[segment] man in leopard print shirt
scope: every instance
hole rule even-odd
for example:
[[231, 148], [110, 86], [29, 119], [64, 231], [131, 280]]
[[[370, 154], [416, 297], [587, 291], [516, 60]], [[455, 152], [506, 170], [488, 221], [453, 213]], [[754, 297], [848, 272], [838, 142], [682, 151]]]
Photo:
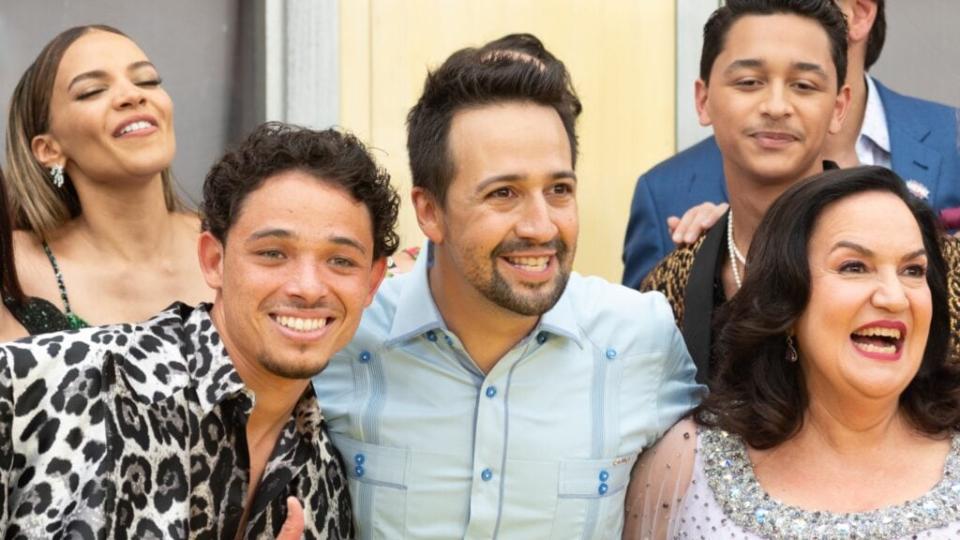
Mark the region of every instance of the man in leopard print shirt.
[[[203, 230], [199, 242], [200, 268], [216, 293], [214, 303], [193, 308], [177, 303], [149, 321], [37, 336], [0, 347], [0, 538], [275, 538], [291, 510], [291, 529], [298, 529], [301, 503], [303, 534], [308, 538], [353, 538], [354, 524], [343, 463], [328, 435], [310, 380], [354, 334], [361, 315], [384, 274], [386, 257], [396, 248], [397, 197], [386, 173], [376, 166], [357, 139], [331, 130], [321, 132], [267, 123], [212, 168], [204, 185]], [[300, 537], [299, 530], [283, 530], [284, 536]]]

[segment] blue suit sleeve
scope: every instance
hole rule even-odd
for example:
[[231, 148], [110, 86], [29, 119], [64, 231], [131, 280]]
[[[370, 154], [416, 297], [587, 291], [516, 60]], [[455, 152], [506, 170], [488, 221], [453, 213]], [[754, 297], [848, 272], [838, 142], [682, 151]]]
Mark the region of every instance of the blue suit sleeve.
[[624, 264], [623, 285], [633, 288], [638, 288], [642, 280], [650, 271], [674, 246], [664, 246], [663, 232], [666, 228], [666, 217], [661, 215], [656, 205], [645, 174], [638, 180], [633, 197], [624, 243], [623, 260]]

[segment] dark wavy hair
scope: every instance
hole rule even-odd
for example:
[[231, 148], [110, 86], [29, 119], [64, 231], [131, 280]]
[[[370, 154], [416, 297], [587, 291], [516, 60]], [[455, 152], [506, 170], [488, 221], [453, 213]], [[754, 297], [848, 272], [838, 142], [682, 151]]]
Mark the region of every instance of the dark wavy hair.
[[877, 8], [877, 12], [874, 23], [868, 36], [865, 58], [865, 70], [869, 70], [879, 58], [885, 42], [886, 34], [885, 0], [875, 0]]
[[362, 143], [354, 136], [331, 129], [319, 131], [278, 122], [268, 122], [259, 126], [237, 147], [230, 151], [214, 164], [205, 179], [201, 209], [203, 230], [209, 231], [222, 242], [226, 241], [229, 230], [236, 219], [247, 196], [258, 188], [267, 178], [286, 171], [297, 170], [308, 172], [320, 181], [330, 183], [346, 190], [353, 198], [366, 206], [372, 219], [374, 239], [374, 259], [394, 254], [400, 240], [395, 231], [399, 205], [399, 197], [391, 185], [389, 174], [375, 163]]
[[960, 367], [951, 356], [950, 314], [948, 307], [947, 268], [939, 243], [945, 232], [929, 207], [909, 193], [901, 178], [887, 168], [870, 166], [827, 171], [793, 186], [775, 201], [762, 220], [751, 245], [747, 263], [749, 270], [738, 293], [718, 311], [715, 323], [718, 368], [709, 394], [696, 415], [698, 422], [738, 434], [751, 446], [762, 449], [774, 447], [799, 432], [810, 401], [799, 362], [785, 361], [787, 335], [808, 305], [811, 284], [807, 244], [825, 208], [855, 194], [874, 191], [894, 194], [909, 208], [921, 232], [928, 263], [926, 278], [932, 297], [932, 318], [927, 344], [918, 372], [898, 399], [904, 415], [918, 431], [933, 435], [960, 427]]
[[[726, 4], [712, 13], [704, 27], [703, 34], [703, 43], [700, 62], [700, 79], [709, 84], [710, 73], [717, 57], [723, 50], [730, 29], [736, 21], [745, 16], [758, 15], [791, 14], [815, 20], [825, 31], [829, 39], [831, 55], [837, 75], [837, 92], [844, 84], [847, 68], [848, 27], [844, 15], [832, 0], [727, 0]], [[770, 47], [775, 47], [776, 43], [771, 43]]]
[[574, 167], [577, 159], [577, 141], [575, 122], [582, 108], [564, 64], [549, 52], [535, 36], [528, 34], [512, 34], [493, 41], [479, 48], [466, 48], [455, 52], [438, 68], [428, 73], [421, 97], [407, 115], [407, 145], [413, 184], [431, 193], [442, 207], [445, 203], [445, 196], [455, 170], [448, 146], [450, 125], [455, 114], [466, 108], [510, 101], [528, 101], [553, 108], [559, 115], [569, 140]]
[[0, 170], [0, 228], [0, 276], [0, 293], [5, 298], [19, 304], [25, 300], [17, 275], [15, 264], [12, 235], [13, 221], [7, 202], [6, 186], [2, 172]]

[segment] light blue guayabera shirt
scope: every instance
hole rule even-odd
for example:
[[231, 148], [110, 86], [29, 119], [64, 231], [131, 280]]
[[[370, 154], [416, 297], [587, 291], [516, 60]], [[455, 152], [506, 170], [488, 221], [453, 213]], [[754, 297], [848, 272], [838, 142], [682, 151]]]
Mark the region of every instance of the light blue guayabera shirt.
[[334, 357], [314, 383], [332, 437], [347, 464], [354, 510], [362, 538], [412, 539], [495, 538], [620, 538], [625, 490], [637, 455], [697, 403], [704, 388], [695, 384], [695, 369], [665, 298], [660, 293], [641, 293], [600, 279], [572, 274], [564, 294], [528, 336], [507, 353], [486, 375], [475, 366], [457, 337], [447, 329], [428, 288], [426, 253], [410, 273], [386, 280], [363, 317], [354, 341]]

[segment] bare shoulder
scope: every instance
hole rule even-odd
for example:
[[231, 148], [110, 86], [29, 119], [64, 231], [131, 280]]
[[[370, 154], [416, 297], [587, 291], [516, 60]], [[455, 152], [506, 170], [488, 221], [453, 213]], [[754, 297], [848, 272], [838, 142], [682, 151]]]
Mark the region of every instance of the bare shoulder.
[[27, 332], [23, 327], [3, 305], [0, 305], [0, 342], [5, 342], [21, 338], [27, 336]]
[[55, 275], [50, 262], [42, 247], [42, 243], [38, 237], [30, 231], [16, 229], [13, 233], [13, 242], [15, 265], [21, 287], [28, 296], [37, 296], [49, 299], [56, 299], [58, 295]]

